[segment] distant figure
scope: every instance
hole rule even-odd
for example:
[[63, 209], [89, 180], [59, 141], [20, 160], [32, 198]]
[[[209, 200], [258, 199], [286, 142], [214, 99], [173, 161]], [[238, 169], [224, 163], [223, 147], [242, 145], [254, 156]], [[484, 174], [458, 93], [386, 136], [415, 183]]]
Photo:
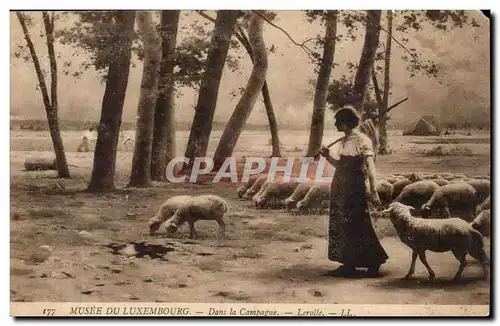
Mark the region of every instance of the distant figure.
[[90, 151], [89, 146], [89, 141], [87, 137], [85, 136], [84, 135], [80, 144], [77, 149], [77, 152], [88, 152]]
[[467, 133], [467, 136], [471, 136], [471, 132], [470, 129]]
[[451, 134], [451, 133], [447, 128], [444, 132], [444, 136], [452, 135]]

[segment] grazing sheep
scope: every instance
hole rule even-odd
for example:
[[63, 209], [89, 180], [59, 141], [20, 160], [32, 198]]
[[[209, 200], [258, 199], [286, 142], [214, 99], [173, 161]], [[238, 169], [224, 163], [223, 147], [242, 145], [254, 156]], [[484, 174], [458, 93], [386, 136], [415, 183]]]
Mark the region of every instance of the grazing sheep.
[[412, 207], [394, 201], [384, 213], [390, 213], [390, 219], [396, 230], [401, 241], [413, 250], [412, 255], [412, 260], [410, 268], [404, 279], [409, 279], [414, 275], [416, 259], [417, 255], [428, 271], [430, 281], [434, 280], [435, 274], [427, 262], [425, 252], [428, 250], [435, 252], [444, 252], [451, 251], [460, 264], [459, 268], [454, 277], [455, 281], [459, 279], [467, 263], [466, 258], [467, 254], [469, 254], [480, 262], [483, 268], [483, 277], [486, 278], [488, 274], [488, 258], [484, 249], [484, 245], [482, 235], [464, 220], [457, 218], [427, 220], [422, 218], [413, 217], [411, 214]]
[[388, 181], [389, 183], [393, 184], [398, 181], [402, 179], [403, 178], [392, 175], [388, 175], [390, 176], [386, 176], [384, 179]]
[[483, 211], [491, 208], [490, 203], [490, 196], [487, 197], [489, 198], [487, 198], [478, 206], [476, 210], [476, 214], [478, 214]]
[[393, 185], [388, 181], [385, 179], [381, 179], [383, 180], [378, 180], [376, 183], [376, 191], [383, 206], [387, 205], [392, 201]]
[[424, 178], [422, 174], [423, 173], [419, 173], [417, 172], [415, 173], [411, 173], [408, 177], [407, 175], [408, 180], [412, 181], [413, 182], [420, 181], [424, 180]]
[[299, 183], [294, 181], [287, 182], [280, 181], [276, 182], [270, 182], [264, 190], [260, 195], [255, 201], [256, 208], [264, 208], [268, 207], [279, 208], [283, 208], [284, 200], [290, 196], [295, 190]]
[[416, 207], [420, 207], [427, 202], [431, 198], [435, 191], [440, 186], [434, 182], [430, 180], [424, 180], [422, 181], [418, 181], [410, 184], [405, 187], [394, 201], [407, 205]]
[[238, 198], [242, 198], [246, 191], [251, 188], [258, 178], [260, 176], [256, 175], [254, 175], [250, 177], [248, 181], [243, 183], [236, 191]]
[[272, 182], [268, 181], [265, 181], [264, 183], [256, 194], [253, 195], [252, 200], [255, 203], [258, 198], [260, 198], [260, 197], [264, 191], [269, 185]]
[[250, 188], [246, 190], [246, 191], [243, 196], [243, 198], [247, 198], [248, 199], [252, 198], [255, 194], [259, 192], [259, 191], [267, 180], [267, 176], [263, 175], [259, 176]]
[[320, 210], [325, 208], [324, 202], [326, 201], [329, 206], [329, 201], [330, 191], [331, 185], [326, 183], [319, 183], [313, 185], [306, 194], [303, 199], [298, 202], [296, 206], [299, 212], [303, 213], [316, 210]]
[[284, 203], [285, 205], [286, 210], [289, 211], [294, 208], [295, 208], [298, 201], [304, 198], [307, 193], [313, 184], [309, 182], [305, 182], [307, 183], [302, 183], [298, 184], [293, 193], [287, 198], [286, 198]]
[[222, 198], [215, 195], [201, 195], [199, 196], [194, 196], [179, 206], [179, 207], [172, 217], [166, 222], [168, 235], [170, 235], [176, 232], [180, 226], [186, 222], [188, 222], [190, 229], [190, 238], [193, 238], [196, 234], [194, 223], [199, 220], [216, 220], [220, 228], [220, 236], [224, 237], [226, 227], [223, 218], [228, 209], [228, 203]]
[[434, 193], [427, 203], [426, 203], [421, 206], [422, 212], [422, 216], [426, 218], [429, 217], [431, 209], [443, 209], [446, 217], [451, 217], [450, 208], [456, 209], [469, 222], [474, 218], [476, 209], [476, 190], [471, 186], [464, 182], [459, 183], [451, 183], [447, 185], [439, 187]]
[[180, 205], [188, 201], [192, 197], [186, 195], [184, 196], [178, 196], [172, 197], [165, 201], [160, 207], [157, 212], [155, 216], [151, 217], [148, 223], [150, 232], [151, 236], [160, 228], [161, 224], [168, 220], [168, 219], [172, 217]]
[[407, 179], [403, 179], [398, 181], [393, 184], [393, 192], [392, 196], [394, 200], [399, 194], [400, 194], [404, 187], [414, 182]]
[[474, 220], [470, 223], [473, 228], [478, 231], [485, 237], [489, 236], [490, 234], [491, 217], [491, 213], [490, 209], [487, 209], [478, 214]]
[[446, 185], [450, 183], [450, 182], [440, 177], [441, 178], [433, 179], [429, 179], [434, 182], [440, 186]]
[[490, 194], [490, 181], [485, 179], [471, 179], [466, 182], [470, 185], [476, 190], [476, 193], [477, 203], [480, 203], [484, 201]]

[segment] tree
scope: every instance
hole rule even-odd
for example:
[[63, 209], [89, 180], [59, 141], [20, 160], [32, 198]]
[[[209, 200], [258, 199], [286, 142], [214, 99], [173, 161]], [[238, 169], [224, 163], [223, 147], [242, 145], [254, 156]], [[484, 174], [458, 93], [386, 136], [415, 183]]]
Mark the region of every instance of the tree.
[[143, 40], [144, 53], [143, 70], [138, 108], [138, 113], [135, 137], [135, 143], [130, 180], [128, 185], [136, 187], [146, 187], [151, 185], [151, 163], [154, 121], [155, 115], [154, 109], [157, 98], [157, 92], [159, 75], [160, 63], [162, 55], [161, 40], [153, 23], [152, 13], [149, 11], [141, 11], [137, 13], [137, 22], [139, 30]]
[[47, 42], [48, 56], [49, 56], [51, 77], [51, 89], [50, 100], [45, 80], [44, 75], [37, 55], [27, 27], [27, 20], [24, 14], [20, 12], [15, 12], [22, 28], [25, 39], [31, 55], [32, 60], [34, 65], [43, 99], [45, 109], [56, 159], [56, 165], [59, 178], [70, 178], [70, 172], [68, 166], [63, 143], [60, 131], [58, 116], [57, 87], [57, 63], [54, 48], [54, 12], [50, 18], [48, 13], [43, 10], [42, 14]]
[[[382, 102], [381, 110], [385, 110], [389, 107], [389, 103], [390, 77], [390, 62], [391, 56], [393, 15], [391, 10], [387, 10], [387, 37], [386, 42], [384, 60], [385, 58], [384, 69], [384, 86]], [[380, 143], [379, 152], [381, 154], [388, 154], [387, 127], [387, 114], [382, 113], [378, 119], [379, 137], [379, 145]]]
[[106, 44], [107, 48], [96, 52], [94, 59], [98, 67], [107, 67], [106, 85], [102, 103], [102, 107], [94, 158], [91, 180], [88, 189], [90, 191], [107, 191], [115, 189], [114, 182], [117, 148], [125, 95], [127, 86], [130, 67], [132, 43], [134, 36], [135, 11], [118, 11], [109, 13], [92, 13], [82, 17], [89, 24], [88, 28], [92, 37], [86, 41], [92, 44], [98, 44], [104, 40], [112, 39], [114, 41]]
[[174, 75], [175, 62], [174, 58], [180, 14], [180, 10], [166, 10], [161, 12], [161, 19], [159, 33], [162, 40], [162, 57], [160, 67], [160, 72], [158, 90], [158, 94], [155, 109], [151, 167], [151, 176], [153, 180], [164, 180], [165, 176], [167, 163], [175, 156], [175, 135], [174, 112], [174, 100], [175, 84]]
[[248, 80], [247, 86], [238, 103], [221, 137], [217, 148], [214, 155], [214, 164], [217, 168], [224, 162], [227, 157], [231, 156], [244, 126], [257, 100], [259, 94], [263, 87], [265, 81], [268, 66], [267, 53], [262, 33], [263, 20], [258, 11], [250, 13], [248, 32], [248, 39], [252, 50], [253, 66], [252, 72]]
[[317, 78], [315, 95], [314, 96], [314, 104], [311, 125], [310, 135], [308, 148], [306, 156], [312, 156], [320, 149], [323, 136], [324, 124], [324, 118], [330, 77], [334, 59], [337, 24], [337, 11], [327, 11], [325, 18], [325, 33], [323, 51], [323, 55]]
[[209, 139], [212, 128], [213, 117], [217, 100], [219, 87], [223, 69], [228, 53], [230, 40], [234, 30], [234, 26], [238, 17], [239, 12], [235, 10], [222, 10], [218, 11], [210, 48], [206, 62], [206, 67], [203, 80], [200, 89], [198, 99], [187, 145], [185, 155], [191, 162], [197, 156], [205, 156], [207, 151]]
[[355, 78], [353, 88], [353, 94], [354, 96], [352, 104], [356, 109], [360, 110], [365, 100], [367, 87], [369, 85], [376, 52], [379, 44], [381, 10], [367, 10], [366, 25], [366, 29], [363, 48]]

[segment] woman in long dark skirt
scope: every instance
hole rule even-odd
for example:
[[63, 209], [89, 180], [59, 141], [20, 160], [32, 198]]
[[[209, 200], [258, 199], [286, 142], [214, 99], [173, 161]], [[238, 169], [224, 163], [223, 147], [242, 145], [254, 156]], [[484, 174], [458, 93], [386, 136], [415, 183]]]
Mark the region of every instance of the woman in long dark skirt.
[[335, 114], [336, 121], [335, 125], [339, 131], [345, 132], [345, 136], [335, 149], [339, 159], [333, 159], [328, 148], [324, 147], [319, 152], [336, 168], [331, 186], [328, 255], [329, 260], [341, 263], [341, 267], [334, 271], [335, 275], [346, 276], [351, 275], [356, 272], [356, 268], [368, 268], [368, 276], [379, 276], [379, 267], [389, 258], [379, 241], [372, 225], [368, 208], [368, 198], [376, 205], [381, 205], [375, 186], [376, 174], [374, 160], [374, 152], [372, 142], [368, 136], [358, 130], [359, 117], [354, 109], [344, 107]]

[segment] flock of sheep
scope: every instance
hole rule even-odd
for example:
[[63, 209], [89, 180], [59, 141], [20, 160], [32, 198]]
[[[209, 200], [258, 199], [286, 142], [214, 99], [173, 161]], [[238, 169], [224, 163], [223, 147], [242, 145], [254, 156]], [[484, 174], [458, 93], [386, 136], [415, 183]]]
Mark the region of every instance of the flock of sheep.
[[[401, 241], [413, 250], [411, 267], [405, 278], [413, 276], [417, 255], [428, 270], [430, 280], [434, 279], [435, 274], [427, 263], [425, 255], [426, 250], [437, 252], [451, 251], [460, 263], [460, 268], [453, 279], [458, 280], [466, 264], [467, 253], [481, 262], [485, 277], [487, 273], [488, 258], [484, 250], [483, 236], [490, 236], [490, 180], [486, 178], [470, 178], [462, 175], [458, 176], [449, 173], [437, 174], [407, 173], [390, 175], [377, 181], [377, 191], [384, 209], [373, 214], [389, 215]], [[329, 200], [330, 184], [310, 182], [301, 183], [294, 181], [268, 181], [266, 175], [258, 175], [252, 177], [235, 191], [240, 199], [252, 200], [257, 209], [282, 209], [299, 214], [328, 210]], [[196, 196], [180, 196], [172, 197], [162, 204], [156, 215], [149, 220], [149, 227], [151, 235], [161, 228], [170, 236], [183, 224], [187, 222], [190, 228], [190, 238], [197, 235], [193, 224], [198, 220], [214, 220], [220, 225], [220, 237], [224, 237], [226, 226], [223, 219], [228, 210], [228, 204], [223, 198], [212, 194]], [[452, 214], [461, 218], [451, 218]]]

